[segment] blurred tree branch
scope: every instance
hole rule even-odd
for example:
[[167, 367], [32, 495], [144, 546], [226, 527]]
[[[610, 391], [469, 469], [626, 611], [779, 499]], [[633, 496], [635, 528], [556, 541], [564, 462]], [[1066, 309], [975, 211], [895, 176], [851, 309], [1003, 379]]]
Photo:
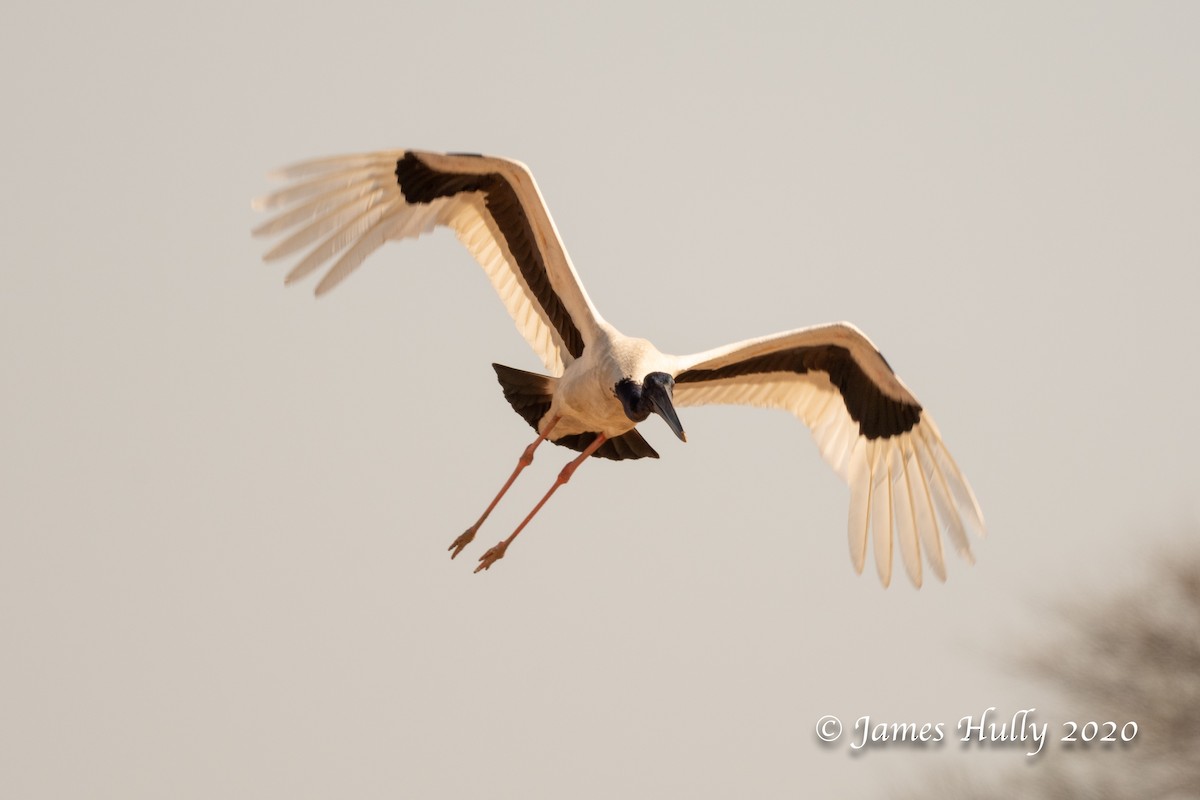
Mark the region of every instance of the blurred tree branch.
[[[1018, 662], [1026, 671], [1059, 687], [1078, 719], [1112, 720], [1120, 725], [1129, 720], [1138, 722], [1137, 738], [1129, 744], [1072, 747], [1056, 742], [1054, 758], [1003, 773], [988, 782], [973, 780], [960, 771], [937, 774], [914, 797], [948, 797], [981, 800], [1008, 798], [1086, 798], [1090, 800], [1180, 800], [1200, 797], [1200, 547], [1193, 546], [1162, 558], [1153, 569], [1148, 582], [1088, 603], [1073, 602], [1061, 607], [1062, 633], [1051, 645], [1025, 651]], [[1200, 540], [1195, 533], [1187, 538], [1192, 544]]]

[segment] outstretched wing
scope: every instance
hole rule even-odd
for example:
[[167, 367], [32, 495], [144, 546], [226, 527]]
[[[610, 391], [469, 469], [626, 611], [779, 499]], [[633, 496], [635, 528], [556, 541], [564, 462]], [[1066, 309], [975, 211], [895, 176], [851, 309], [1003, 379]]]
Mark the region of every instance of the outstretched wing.
[[885, 587], [891, 579], [893, 542], [898, 539], [905, 568], [916, 586], [922, 585], [921, 549], [938, 579], [945, 580], [942, 533], [968, 561], [972, 560], [967, 532], [973, 530], [982, 536], [985, 530], [981, 513], [969, 485], [945, 447], [936, 425], [863, 333], [846, 323], [803, 329], [739, 343], [680, 359], [680, 371], [675, 375], [674, 399], [677, 405], [738, 404], [787, 409], [809, 426], [824, 458], [851, 487], [849, 531], [851, 557], [857, 572], [863, 570], [869, 532], [874, 531], [875, 562]]
[[464, 154], [441, 154], [400, 150], [306, 161], [275, 172], [290, 184], [253, 202], [256, 209], [279, 209], [277, 214], [252, 232], [259, 236], [290, 234], [264, 254], [264, 260], [276, 260], [310, 248], [285, 279], [290, 283], [328, 265], [315, 291], [319, 295], [333, 288], [388, 239], [414, 238], [439, 226], [450, 227], [482, 266], [522, 334], [552, 373], [560, 376], [566, 364], [579, 357], [594, 336], [599, 317], [581, 285], [532, 176], [523, 164], [505, 159]]

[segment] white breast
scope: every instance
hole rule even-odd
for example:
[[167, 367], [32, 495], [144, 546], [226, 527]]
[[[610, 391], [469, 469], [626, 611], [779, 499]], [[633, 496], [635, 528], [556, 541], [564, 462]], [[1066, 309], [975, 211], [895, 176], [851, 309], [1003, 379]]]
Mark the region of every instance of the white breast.
[[621, 435], [634, 428], [636, 423], [629, 419], [614, 389], [618, 382], [626, 378], [641, 381], [646, 373], [662, 369], [663, 356], [648, 341], [624, 336], [606, 325], [604, 335], [590, 345], [581, 358], [568, 365], [559, 381], [550, 414], [562, 417], [555, 429], [555, 436], [586, 432], [601, 432], [610, 437]]

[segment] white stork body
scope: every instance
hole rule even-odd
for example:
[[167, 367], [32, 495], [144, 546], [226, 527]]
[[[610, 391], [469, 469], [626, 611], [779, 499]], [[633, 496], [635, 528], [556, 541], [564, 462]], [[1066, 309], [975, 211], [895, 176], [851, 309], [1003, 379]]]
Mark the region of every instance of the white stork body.
[[669, 372], [672, 360], [657, 351], [649, 341], [625, 336], [607, 324], [602, 324], [596, 337], [580, 358], [568, 364], [558, 382], [551, 406], [538, 425], [539, 432], [545, 432], [544, 426], [551, 419], [559, 417], [554, 433], [559, 436], [575, 434], [602, 433], [610, 439], [623, 435], [634, 429], [637, 424], [627, 416], [613, 388], [623, 379], [655, 372]]
[[[937, 577], [945, 580], [942, 534], [970, 561], [969, 530], [984, 534], [983, 519], [969, 486], [946, 450], [935, 424], [865, 335], [847, 323], [805, 328], [741, 342], [688, 356], [663, 355], [647, 340], [624, 336], [603, 320], [582, 287], [529, 171], [516, 161], [480, 156], [398, 150], [304, 162], [279, 173], [294, 183], [255, 202], [258, 208], [287, 207], [254, 231], [258, 236], [292, 232], [264, 256], [270, 261], [312, 247], [286, 278], [290, 284], [333, 260], [316, 289], [318, 295], [334, 287], [386, 240], [416, 237], [439, 226], [451, 227], [482, 266], [519, 329], [551, 374], [546, 376], [494, 365], [507, 400], [540, 433], [484, 516], [451, 546], [457, 556], [545, 438], [584, 453], [566, 467], [542, 503], [589, 454], [616, 460], [658, 456], [635, 429], [652, 412], [660, 415], [680, 438], [686, 440], [674, 408], [721, 402], [789, 410], [810, 428], [824, 458], [851, 486], [849, 532], [852, 563], [861, 572], [872, 533], [877, 570], [885, 586], [891, 578], [893, 542], [898, 542], [904, 566], [915, 585], [922, 584], [922, 553]], [[485, 554], [478, 569], [489, 568], [541, 506], [540, 502], [513, 535]]]

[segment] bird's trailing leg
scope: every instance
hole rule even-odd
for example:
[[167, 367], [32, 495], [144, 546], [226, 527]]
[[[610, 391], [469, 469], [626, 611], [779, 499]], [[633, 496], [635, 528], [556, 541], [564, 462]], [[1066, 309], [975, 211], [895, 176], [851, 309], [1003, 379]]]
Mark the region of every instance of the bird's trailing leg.
[[532, 463], [534, 452], [543, 440], [547, 439], [560, 418], [556, 416], [550, 422], [549, 426], [529, 445], [525, 449], [512, 473], [478, 520], [462, 534], [456, 538], [449, 548], [453, 560], [474, 538], [479, 528], [511, 486], [521, 471]]
[[473, 572], [489, 569], [495, 562], [503, 557], [507, 548], [521, 532], [558, 488], [567, 483], [580, 464], [602, 446], [607, 437], [603, 433], [597, 434], [596, 438], [582, 453], [563, 468], [550, 488], [509, 537], [491, 548], [480, 558], [480, 563]]

